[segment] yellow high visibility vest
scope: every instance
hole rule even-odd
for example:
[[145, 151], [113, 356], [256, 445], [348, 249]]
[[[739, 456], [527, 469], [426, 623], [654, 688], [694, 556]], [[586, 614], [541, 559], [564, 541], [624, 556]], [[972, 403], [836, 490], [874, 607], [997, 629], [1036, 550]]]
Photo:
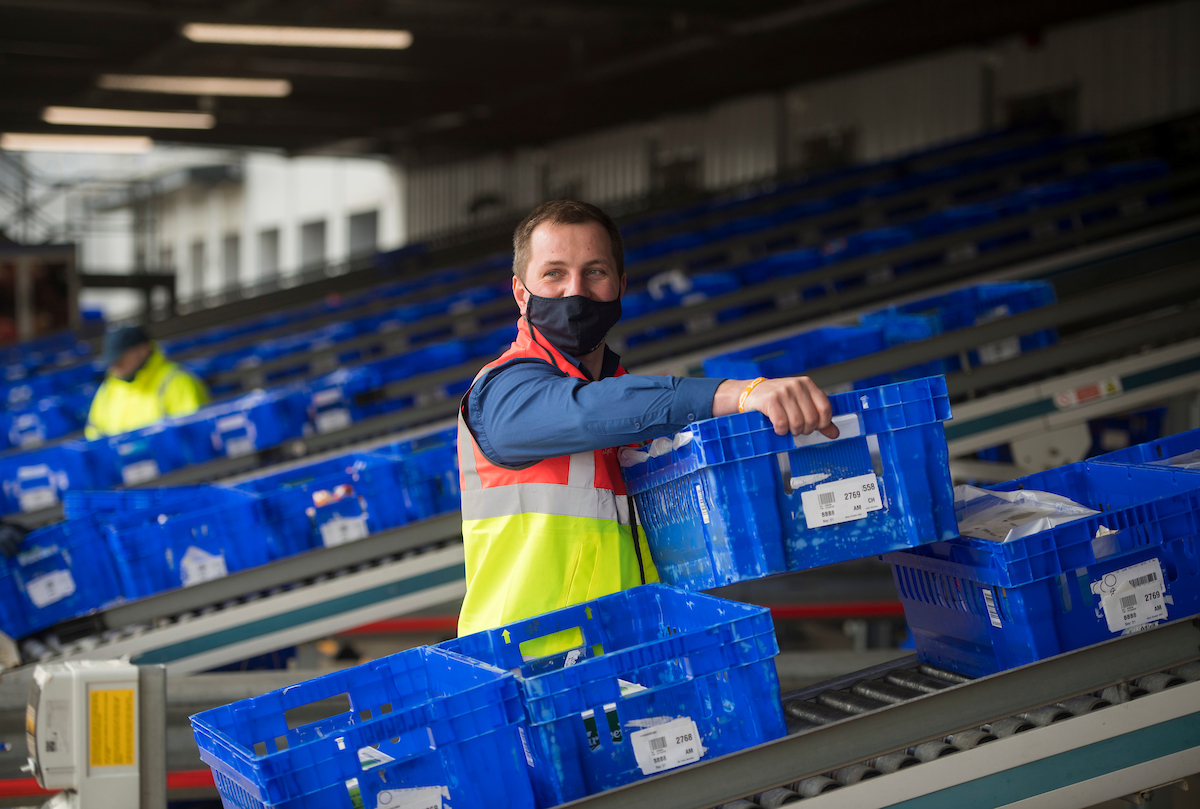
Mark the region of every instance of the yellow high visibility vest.
[[148, 360], [130, 382], [108, 375], [96, 393], [90, 408], [85, 433], [88, 439], [123, 433], [153, 424], [167, 417], [177, 417], [193, 413], [209, 400], [208, 391], [202, 382], [177, 364], [169, 361], [156, 347]]
[[[504, 467], [490, 461], [480, 450], [464, 418], [468, 392], [459, 413], [458, 436], [467, 590], [459, 620], [459, 636], [500, 626], [659, 579], [642, 533], [634, 545], [630, 505], [614, 447], [553, 458], [516, 468]], [[539, 334], [534, 339], [527, 321], [521, 318], [517, 338], [508, 351], [479, 373], [517, 358], [531, 357], [546, 360], [573, 377], [587, 378]], [[578, 645], [582, 640], [577, 630], [539, 642], [526, 642], [521, 651], [528, 656], [540, 656]]]

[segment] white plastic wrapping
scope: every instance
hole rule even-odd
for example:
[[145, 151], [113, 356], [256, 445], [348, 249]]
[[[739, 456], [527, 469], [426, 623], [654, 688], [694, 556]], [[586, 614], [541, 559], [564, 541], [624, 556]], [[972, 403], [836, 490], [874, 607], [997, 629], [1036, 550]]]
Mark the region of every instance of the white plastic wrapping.
[[955, 509], [960, 535], [999, 542], [1004, 542], [1034, 534], [1060, 524], [1100, 513], [1059, 495], [1047, 492], [1028, 490], [1006, 492], [985, 490], [966, 485], [955, 486]]

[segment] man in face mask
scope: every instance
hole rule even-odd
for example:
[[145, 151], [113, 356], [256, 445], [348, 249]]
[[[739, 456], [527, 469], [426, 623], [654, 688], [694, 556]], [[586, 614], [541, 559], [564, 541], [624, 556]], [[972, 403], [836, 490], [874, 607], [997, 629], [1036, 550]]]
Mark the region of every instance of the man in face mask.
[[[695, 421], [751, 409], [763, 412], [779, 433], [837, 435], [827, 397], [807, 378], [732, 380], [627, 375], [604, 340], [621, 315], [620, 299], [626, 288], [621, 235], [612, 219], [595, 205], [560, 199], [537, 207], [515, 230], [513, 294], [520, 311], [517, 339], [506, 352], [479, 372], [460, 409], [458, 448], [462, 481], [463, 530], [468, 588], [459, 620], [459, 635], [494, 627], [658, 579], [646, 544], [635, 524], [614, 448], [679, 431]], [[525, 654], [546, 654], [578, 643], [576, 637], [552, 639]]]
[[121, 433], [147, 426], [167, 417], [183, 416], [194, 412], [210, 399], [207, 390], [202, 382], [175, 363], [168, 361], [142, 328], [135, 326], [125, 326], [108, 333], [105, 338], [102, 359], [108, 366], [108, 374], [94, 396], [84, 433], [90, 439]]

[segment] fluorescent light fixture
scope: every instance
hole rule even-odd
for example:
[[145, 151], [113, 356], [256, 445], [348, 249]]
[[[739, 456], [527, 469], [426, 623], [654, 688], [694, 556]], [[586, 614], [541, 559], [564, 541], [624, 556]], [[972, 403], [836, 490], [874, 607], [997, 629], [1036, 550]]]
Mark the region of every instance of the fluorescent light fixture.
[[182, 32], [184, 37], [195, 42], [252, 45], [309, 47], [392, 49], [406, 49], [412, 44], [412, 34], [406, 30], [323, 28], [282, 26], [195, 23], [185, 24]]
[[285, 97], [291, 93], [291, 83], [285, 79], [265, 79], [125, 74], [104, 74], [99, 77], [97, 84], [103, 89], [158, 93], [209, 96], [265, 97]]
[[148, 137], [136, 136], [76, 135], [40, 134], [36, 133], [2, 133], [0, 137], [0, 150], [17, 151], [138, 154], [149, 152], [155, 143]]
[[113, 109], [49, 106], [43, 111], [43, 120], [52, 124], [185, 129], [212, 129], [215, 125], [215, 117], [208, 113], [194, 113], [118, 110]]

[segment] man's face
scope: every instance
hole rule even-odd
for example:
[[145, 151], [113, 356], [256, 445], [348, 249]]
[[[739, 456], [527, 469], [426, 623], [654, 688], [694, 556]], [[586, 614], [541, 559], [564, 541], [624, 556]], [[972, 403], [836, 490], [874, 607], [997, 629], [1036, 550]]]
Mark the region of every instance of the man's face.
[[149, 343], [142, 343], [126, 350], [109, 367], [109, 373], [118, 378], [129, 381], [149, 356], [151, 352], [151, 347]]
[[526, 270], [524, 286], [519, 278], [513, 277], [513, 293], [522, 314], [526, 311], [527, 300], [526, 291], [540, 297], [555, 298], [581, 295], [600, 302], [614, 301], [624, 293], [626, 279], [618, 273], [608, 233], [600, 224], [592, 222], [566, 225], [543, 222], [531, 233], [529, 265]]

